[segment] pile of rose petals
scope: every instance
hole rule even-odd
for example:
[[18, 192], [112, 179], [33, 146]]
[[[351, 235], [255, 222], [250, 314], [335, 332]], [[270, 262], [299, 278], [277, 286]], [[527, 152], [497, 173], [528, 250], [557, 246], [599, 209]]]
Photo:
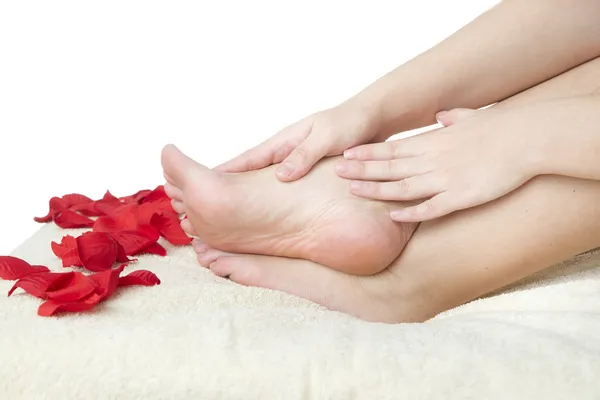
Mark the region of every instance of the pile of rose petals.
[[28, 263], [18, 258], [9, 256], [0, 256], [0, 278], [7, 280], [17, 280], [8, 293], [9, 297], [18, 287], [33, 296], [46, 300], [38, 307], [38, 316], [50, 316], [60, 312], [79, 312], [89, 310], [112, 295], [116, 291], [117, 287], [124, 286], [138, 285], [151, 286], [160, 284], [160, 280], [152, 272], [144, 270], [138, 270], [124, 276], [120, 276], [126, 265], [124, 264], [114, 269], [110, 269], [92, 274], [86, 275], [78, 271], [64, 272], [51, 272], [45, 266], [32, 266]]
[[[181, 228], [179, 214], [174, 211], [162, 185], [153, 190], [142, 190], [132, 195], [119, 198], [107, 192], [102, 199], [96, 201], [79, 194], [69, 194], [62, 197], [54, 197], [50, 200], [48, 215], [34, 219], [38, 222], [52, 222], [62, 228], [93, 228], [77, 237], [65, 235], [59, 243], [51, 242], [51, 248], [55, 255], [61, 259], [63, 267], [80, 267], [93, 273], [88, 276], [79, 271], [53, 272], [43, 266], [33, 266], [23, 260], [9, 256], [0, 256], [0, 279], [17, 281], [7, 295], [10, 295], [18, 288], [45, 301], [38, 309], [38, 315], [49, 316], [59, 312], [79, 312], [89, 310], [112, 295], [118, 287], [136, 285], [153, 286], [161, 283], [158, 277], [150, 271], [138, 270], [121, 277], [121, 274], [128, 263], [136, 260], [128, 257], [143, 254], [166, 255], [166, 249], [157, 242], [161, 236], [173, 245], [187, 245], [192, 241]], [[114, 264], [120, 265], [113, 269]]]

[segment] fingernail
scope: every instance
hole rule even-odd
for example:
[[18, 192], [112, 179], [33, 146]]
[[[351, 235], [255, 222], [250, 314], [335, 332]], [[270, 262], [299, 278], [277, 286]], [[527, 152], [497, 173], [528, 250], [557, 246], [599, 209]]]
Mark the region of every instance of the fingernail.
[[345, 151], [344, 151], [343, 155], [345, 159], [354, 159], [356, 156], [356, 151], [353, 149], [349, 149]]
[[395, 210], [390, 212], [390, 217], [395, 220], [400, 220], [404, 219], [408, 217], [408, 213], [402, 210]]
[[279, 177], [283, 178], [287, 178], [290, 177], [295, 170], [295, 168], [291, 165], [284, 163], [277, 168], [276, 173]]
[[441, 123], [440, 120], [442, 118], [447, 114], [447, 111], [441, 111], [437, 113], [436, 113], [435, 117], [437, 122], [440, 123]]
[[344, 162], [340, 162], [335, 165], [335, 169], [337, 173], [346, 173], [348, 170], [348, 165]]

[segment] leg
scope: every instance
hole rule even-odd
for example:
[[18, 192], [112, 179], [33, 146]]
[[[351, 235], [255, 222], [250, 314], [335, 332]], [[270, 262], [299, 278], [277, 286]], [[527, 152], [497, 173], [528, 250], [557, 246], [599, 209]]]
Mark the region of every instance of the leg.
[[390, 209], [401, 205], [357, 198], [350, 193], [347, 180], [338, 177], [334, 171], [333, 164], [339, 157], [324, 159], [302, 180], [289, 183], [282, 183], [273, 178], [275, 166], [241, 174], [225, 174], [209, 170], [184, 155], [172, 146], [167, 146], [163, 152], [163, 164], [168, 182], [165, 188], [168, 194], [176, 200], [173, 205], [177, 210], [186, 213], [198, 236], [207, 244], [225, 251], [251, 253], [307, 259], [350, 273], [371, 275], [385, 269], [400, 253], [416, 228], [417, 224], [402, 224], [392, 221], [389, 216]]
[[[239, 283], [276, 289], [307, 298], [333, 309], [348, 313], [367, 320], [391, 322], [426, 320], [440, 312], [473, 299], [584, 251], [600, 246], [600, 182], [553, 176], [543, 176], [535, 179], [518, 190], [492, 203], [464, 211], [436, 220], [421, 224], [400, 256], [388, 269], [374, 276], [362, 277], [350, 276], [304, 260], [288, 260], [271, 257], [238, 255], [218, 257], [209, 267], [218, 275], [227, 276]], [[585, 95], [597, 90], [600, 59], [596, 59], [507, 101], [510, 106], [565, 96]]]

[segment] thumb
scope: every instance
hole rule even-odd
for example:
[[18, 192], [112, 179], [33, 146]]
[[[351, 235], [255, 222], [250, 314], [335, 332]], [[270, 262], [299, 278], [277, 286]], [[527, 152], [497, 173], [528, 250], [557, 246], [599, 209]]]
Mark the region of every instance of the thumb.
[[477, 113], [477, 110], [464, 108], [457, 108], [447, 111], [441, 111], [436, 114], [436, 120], [445, 127], [450, 126], [463, 121], [473, 116]]
[[325, 142], [323, 136], [319, 136], [314, 134], [311, 134], [290, 153], [276, 169], [276, 174], [279, 179], [283, 181], [293, 181], [305, 176], [317, 162], [326, 155], [328, 151], [328, 147]]

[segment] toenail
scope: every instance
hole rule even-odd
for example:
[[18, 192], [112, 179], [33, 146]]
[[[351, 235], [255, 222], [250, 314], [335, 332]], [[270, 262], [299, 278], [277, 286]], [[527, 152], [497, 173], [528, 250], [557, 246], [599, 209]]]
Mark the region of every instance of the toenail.
[[276, 173], [279, 177], [286, 178], [290, 177], [291, 176], [295, 169], [292, 165], [283, 163], [285, 164], [283, 164], [277, 168]]

